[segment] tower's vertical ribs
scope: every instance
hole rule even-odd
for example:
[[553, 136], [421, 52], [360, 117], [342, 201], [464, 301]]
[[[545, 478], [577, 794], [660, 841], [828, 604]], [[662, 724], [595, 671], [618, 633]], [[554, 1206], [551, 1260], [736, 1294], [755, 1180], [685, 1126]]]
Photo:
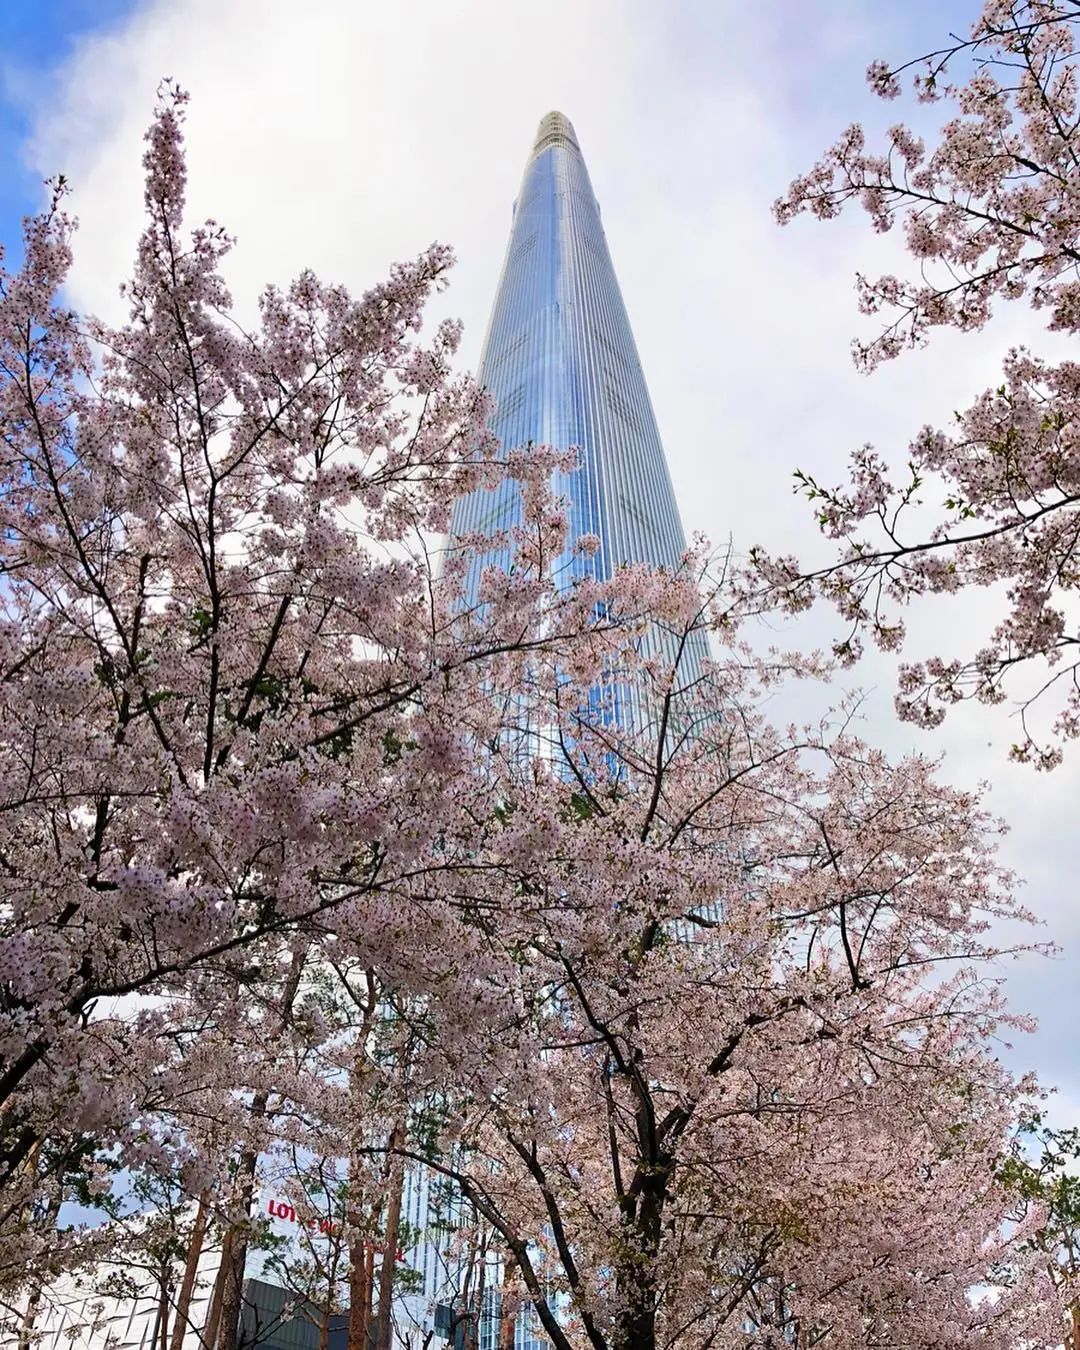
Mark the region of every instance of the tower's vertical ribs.
[[[580, 447], [580, 468], [553, 485], [571, 501], [568, 553], [557, 562], [560, 586], [590, 572], [604, 578], [625, 562], [676, 568], [685, 549], [685, 540], [639, 356], [614, 271], [592, 185], [571, 123], [557, 112], [542, 119], [515, 206], [511, 233], [480, 366], [480, 377], [497, 400], [493, 428], [507, 449], [532, 443]], [[459, 502], [452, 515], [451, 540], [469, 531], [507, 528], [519, 520], [519, 502], [514, 484], [506, 483], [494, 492], [477, 492]], [[704, 638], [697, 634], [682, 657], [681, 677], [693, 679], [706, 653]], [[596, 534], [602, 543], [593, 561], [574, 556], [573, 546], [583, 534]], [[659, 635], [652, 636], [653, 649], [674, 656], [673, 643]], [[483, 561], [476, 560], [469, 580], [474, 593]]]

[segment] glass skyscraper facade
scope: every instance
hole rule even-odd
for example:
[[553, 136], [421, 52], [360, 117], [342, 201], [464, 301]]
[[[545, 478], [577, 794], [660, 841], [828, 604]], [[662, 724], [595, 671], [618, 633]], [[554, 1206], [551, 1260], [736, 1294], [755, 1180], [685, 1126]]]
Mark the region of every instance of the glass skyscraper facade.
[[[609, 252], [597, 202], [574, 130], [566, 116], [554, 111], [541, 120], [514, 209], [511, 232], [478, 373], [497, 404], [492, 426], [505, 450], [536, 444], [579, 449], [579, 467], [558, 477], [553, 485], [570, 507], [568, 548], [553, 568], [559, 587], [566, 589], [583, 576], [610, 577], [624, 562], [678, 569], [686, 546], [670, 477], [638, 353]], [[455, 1213], [467, 1221], [461, 1203], [421, 1167], [406, 1178], [403, 1214], [411, 1230], [422, 1236], [405, 1258], [421, 1276], [422, 1290], [404, 1300], [403, 1323], [423, 1326], [433, 1304], [452, 1305], [465, 1266], [452, 1234]], [[520, 521], [517, 485], [508, 480], [493, 490], [480, 490], [460, 499], [452, 513], [450, 539], [507, 529]], [[500, 1296], [497, 1262], [488, 1273], [477, 1340], [479, 1350], [497, 1350]], [[707, 653], [705, 634], [696, 631], [685, 644], [679, 659], [679, 685], [695, 682]], [[514, 1350], [545, 1350], [536, 1312], [526, 1303], [516, 1319]], [[476, 597], [480, 569], [490, 561], [510, 564], [509, 556], [494, 554], [473, 559], [466, 598]], [[622, 724], [641, 701], [624, 689], [607, 714]], [[653, 650], [675, 661], [675, 639], [655, 629], [644, 639]], [[585, 535], [596, 535], [600, 545], [592, 556], [575, 551], [574, 544]]]
[[[676, 569], [685, 549], [685, 539], [645, 379], [603, 230], [599, 208], [572, 124], [554, 111], [541, 120], [514, 209], [510, 238], [478, 373], [497, 403], [492, 426], [505, 449], [537, 444], [579, 448], [579, 468], [556, 479], [555, 487], [570, 503], [569, 549], [555, 564], [555, 575], [563, 588], [582, 575], [609, 577], [624, 562]], [[458, 502], [452, 516], [451, 537], [515, 525], [519, 506], [516, 484], [508, 481], [493, 491], [476, 491]], [[704, 634], [694, 633], [680, 660], [680, 683], [695, 679], [706, 652]], [[573, 551], [576, 540], [595, 534], [600, 546], [592, 558]], [[648, 641], [668, 647], [664, 635], [653, 632]], [[473, 563], [473, 587], [485, 559]]]

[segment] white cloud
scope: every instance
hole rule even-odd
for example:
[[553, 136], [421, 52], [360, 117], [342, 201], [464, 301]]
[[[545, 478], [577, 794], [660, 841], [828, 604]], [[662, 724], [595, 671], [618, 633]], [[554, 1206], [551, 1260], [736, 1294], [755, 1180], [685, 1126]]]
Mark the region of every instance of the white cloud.
[[[84, 42], [40, 99], [30, 153], [34, 168], [70, 176], [82, 225], [70, 291], [77, 306], [113, 316], [139, 225], [141, 139], [160, 76], [172, 75], [192, 91], [189, 125], [192, 218], [213, 214], [240, 238], [228, 275], [245, 311], [265, 281], [283, 282], [305, 266], [361, 291], [392, 263], [438, 238], [456, 246], [461, 264], [441, 309], [467, 321], [466, 361], [478, 355], [509, 226], [511, 204], [539, 116], [557, 106], [574, 121], [591, 173], [646, 370], [687, 529], [798, 552], [820, 549], [809, 512], [789, 491], [796, 464], [836, 482], [849, 448], [869, 439], [895, 458], [922, 421], [941, 420], [995, 378], [1001, 352], [1026, 329], [1019, 312], [978, 338], [949, 335], [867, 380], [853, 372], [846, 349], [856, 323], [853, 272], [887, 268], [899, 243], [873, 237], [863, 221], [775, 228], [768, 205], [846, 122], [861, 115], [880, 125], [898, 112], [870, 102], [861, 82], [865, 64], [886, 49], [907, 54], [968, 17], [932, 6], [914, 35], [895, 8], [822, 0], [778, 11], [710, 0], [656, 6], [641, 0], [416, 0], [406, 5], [354, 0], [148, 0], [120, 27]], [[1003, 762], [1009, 734], [1000, 717], [962, 713], [934, 738], [898, 726], [892, 717], [890, 667], [872, 660], [858, 677], [876, 687], [867, 704], [868, 733], [894, 748], [948, 749], [950, 778], [994, 780], [993, 807], [1014, 822], [1006, 856], [1030, 881], [1027, 897], [1066, 948], [1066, 960], [1020, 964], [1011, 982], [1017, 1003], [1040, 1012], [1044, 1030], [1021, 1051], [1080, 1100], [1080, 1075], [1067, 1063], [1074, 998], [1070, 976], [1080, 929], [1071, 880], [1080, 869], [1072, 822], [1080, 763], [1045, 778]], [[947, 621], [954, 636], [972, 630], [985, 606], [968, 602]], [[917, 632], [933, 636], [939, 610]]]

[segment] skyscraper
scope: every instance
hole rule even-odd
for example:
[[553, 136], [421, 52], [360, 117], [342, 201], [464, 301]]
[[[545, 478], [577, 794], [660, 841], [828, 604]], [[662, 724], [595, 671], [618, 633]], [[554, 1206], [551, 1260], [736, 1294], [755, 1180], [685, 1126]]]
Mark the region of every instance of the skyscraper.
[[[511, 232], [478, 374], [497, 402], [492, 426], [506, 449], [535, 443], [580, 449], [580, 464], [573, 474], [561, 475], [555, 486], [570, 502], [570, 548], [554, 569], [561, 587], [584, 574], [608, 577], [623, 562], [677, 568], [686, 544], [667, 466], [642, 368], [602, 227], [600, 211], [572, 124], [560, 112], [551, 112], [540, 123], [514, 209]], [[515, 484], [508, 482], [493, 491], [479, 490], [460, 500], [452, 516], [451, 536], [506, 527], [516, 522], [518, 502]], [[694, 634], [680, 662], [681, 683], [694, 679], [706, 652], [704, 635]], [[572, 553], [572, 545], [584, 535], [596, 535], [601, 543], [594, 558]], [[663, 635], [653, 634], [650, 641], [666, 646]], [[474, 563], [473, 584], [482, 562]]]
[[[563, 589], [582, 576], [610, 577], [623, 562], [677, 569], [686, 545], [664, 453], [627, 313], [617, 282], [592, 185], [572, 124], [558, 111], [542, 118], [525, 170], [478, 374], [497, 404], [492, 427], [506, 450], [538, 443], [579, 450], [579, 468], [555, 481], [556, 490], [570, 502], [569, 548], [555, 564], [555, 577]], [[460, 1206], [449, 1193], [436, 1203], [430, 1174], [419, 1168], [406, 1179], [404, 1215], [412, 1231], [429, 1234], [406, 1257], [423, 1278], [423, 1291], [402, 1312], [421, 1323], [431, 1302], [452, 1303], [461, 1259], [451, 1238], [435, 1236], [437, 1208], [445, 1227]], [[516, 485], [508, 480], [493, 490], [480, 490], [460, 499], [451, 516], [451, 538], [504, 529], [518, 522], [519, 502]], [[496, 1278], [488, 1281], [479, 1329], [479, 1350], [497, 1350], [499, 1297]], [[680, 685], [696, 680], [707, 652], [705, 634], [694, 632], [679, 659]], [[525, 1307], [515, 1329], [515, 1350], [540, 1350], [545, 1344], [532, 1311]], [[646, 640], [673, 662], [676, 655], [675, 641], [655, 629]], [[597, 535], [600, 547], [592, 557], [573, 552], [573, 544], [584, 535]], [[620, 724], [635, 700], [615, 698], [614, 715]], [[474, 595], [484, 558], [474, 559], [467, 592]]]

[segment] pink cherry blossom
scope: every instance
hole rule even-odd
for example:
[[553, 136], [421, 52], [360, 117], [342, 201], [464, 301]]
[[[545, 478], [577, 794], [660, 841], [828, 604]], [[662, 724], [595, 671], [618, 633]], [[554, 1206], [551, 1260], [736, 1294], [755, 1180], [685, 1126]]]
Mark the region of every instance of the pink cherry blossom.
[[[857, 652], [863, 632], [889, 651], [901, 643], [904, 627], [896, 612], [915, 596], [1005, 584], [1006, 608], [975, 656], [953, 663], [910, 661], [902, 669], [896, 705], [901, 718], [934, 727], [956, 701], [1015, 702], [1019, 725], [1011, 757], [1047, 769], [1060, 762], [1063, 744], [1080, 734], [1075, 593], [1080, 577], [1077, 565], [1076, 418], [1080, 368], [1070, 360], [1055, 365], [1022, 349], [1007, 353], [1000, 383], [976, 400], [947, 431], [924, 427], [909, 443], [906, 474], [894, 479], [880, 454], [867, 447], [852, 454], [849, 482], [832, 488], [804, 471], [797, 475], [825, 533], [841, 545], [836, 561], [810, 572], [795, 558], [771, 559], [755, 549], [741, 587], [746, 601], [800, 610], [820, 596], [836, 606], [847, 625], [836, 646], [841, 658]], [[1054, 0], [991, 0], [964, 37], [899, 68], [878, 60], [867, 74], [872, 89], [893, 99], [909, 74], [918, 96], [953, 108], [931, 150], [904, 126], [893, 126], [881, 153], [868, 150], [862, 128], [850, 127], [812, 170], [796, 179], [775, 209], [782, 224], [807, 211], [828, 220], [854, 201], [864, 207], [878, 231], [900, 222], [914, 265], [907, 277], [858, 278], [859, 308], [887, 320], [878, 337], [855, 345], [855, 362], [866, 371], [928, 340], [936, 326], [980, 329], [1003, 301], [1026, 299], [1052, 329], [1080, 332], [1080, 214], [1076, 174], [1077, 16], [1074, 6]], [[919, 503], [937, 510], [938, 523], [928, 531], [910, 520]]]

